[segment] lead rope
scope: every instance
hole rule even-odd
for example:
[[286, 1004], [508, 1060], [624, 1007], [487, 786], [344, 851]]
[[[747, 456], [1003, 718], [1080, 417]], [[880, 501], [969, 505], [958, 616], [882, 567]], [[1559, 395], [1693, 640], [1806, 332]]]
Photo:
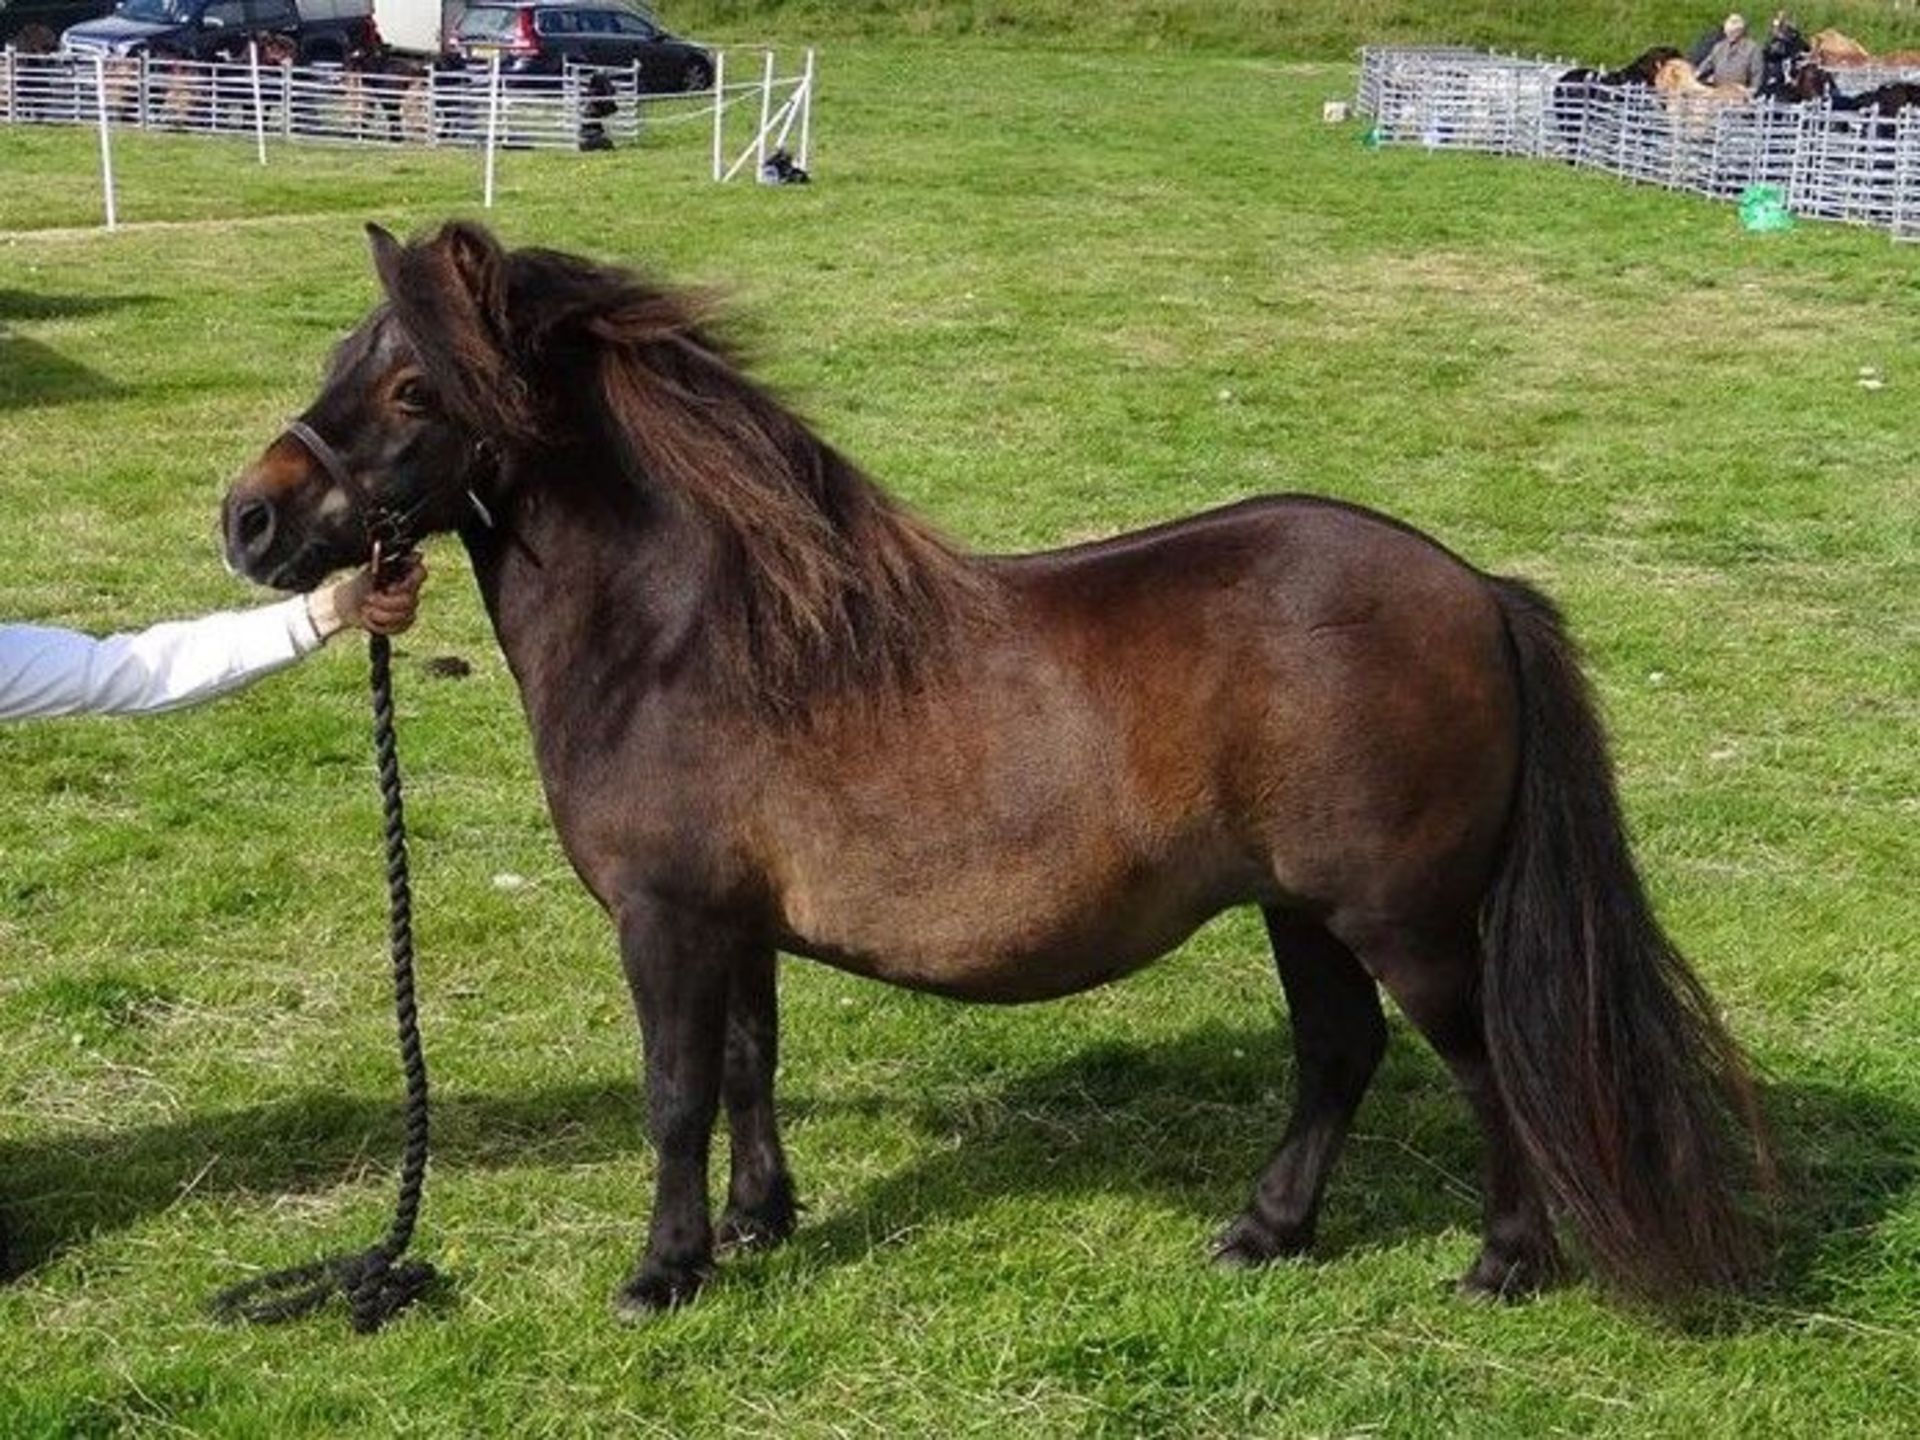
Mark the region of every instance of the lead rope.
[[[282, 1323], [317, 1310], [337, 1293], [345, 1296], [353, 1330], [370, 1334], [420, 1296], [435, 1278], [435, 1270], [427, 1261], [402, 1259], [412, 1240], [420, 1208], [429, 1141], [429, 1083], [418, 1024], [414, 977], [411, 899], [402, 787], [395, 734], [390, 638], [374, 633], [369, 639], [374, 748], [383, 803], [395, 1012], [406, 1086], [404, 1154], [394, 1216], [386, 1237], [368, 1250], [331, 1256], [261, 1276], [226, 1289], [214, 1298], [211, 1309], [218, 1319], [266, 1324]], [[377, 585], [381, 558], [376, 547], [373, 570]]]

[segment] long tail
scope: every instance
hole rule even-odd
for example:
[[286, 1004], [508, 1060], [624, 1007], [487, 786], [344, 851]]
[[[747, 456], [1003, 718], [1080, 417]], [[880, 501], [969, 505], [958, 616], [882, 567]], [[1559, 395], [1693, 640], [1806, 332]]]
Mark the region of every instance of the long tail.
[[1745, 1063], [1701, 984], [1656, 921], [1630, 854], [1603, 733], [1571, 641], [1552, 602], [1522, 583], [1493, 578], [1518, 670], [1523, 746], [1517, 794], [1504, 855], [1483, 911], [1485, 1027], [1495, 1074], [1519, 1138], [1550, 1196], [1575, 1227], [1603, 1278], [1632, 1293], [1663, 1300], [1696, 1290], [1734, 1288], [1754, 1277], [1760, 1248], [1752, 1198], [1771, 1181], [1771, 1164]]

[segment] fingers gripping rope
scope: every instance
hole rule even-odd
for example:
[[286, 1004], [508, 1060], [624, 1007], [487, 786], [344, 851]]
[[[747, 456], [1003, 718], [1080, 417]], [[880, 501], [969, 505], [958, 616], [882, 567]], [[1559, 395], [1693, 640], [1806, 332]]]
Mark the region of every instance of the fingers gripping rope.
[[420, 1296], [437, 1276], [433, 1266], [423, 1261], [402, 1259], [413, 1236], [420, 1208], [429, 1141], [429, 1085], [419, 1029], [414, 984], [410, 886], [401, 776], [398, 762], [391, 681], [391, 645], [387, 636], [371, 635], [369, 644], [374, 744], [385, 819], [385, 854], [390, 907], [390, 934], [396, 1018], [406, 1085], [404, 1157], [394, 1216], [386, 1237], [366, 1251], [332, 1256], [258, 1277], [221, 1292], [212, 1303], [213, 1314], [224, 1320], [275, 1324], [314, 1312], [338, 1293], [346, 1299], [353, 1330], [370, 1334]]

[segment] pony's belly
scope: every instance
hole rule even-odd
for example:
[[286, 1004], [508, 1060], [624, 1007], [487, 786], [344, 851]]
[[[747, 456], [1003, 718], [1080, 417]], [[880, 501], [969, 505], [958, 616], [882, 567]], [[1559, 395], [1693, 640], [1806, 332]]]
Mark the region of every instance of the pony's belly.
[[966, 887], [941, 887], [917, 894], [881, 893], [835, 896], [837, 903], [791, 915], [780, 947], [872, 979], [974, 1001], [1008, 1003], [1050, 999], [1082, 991], [1141, 968], [1175, 948], [1205, 921], [1229, 905], [1260, 899], [1258, 878], [1236, 866], [1199, 866], [1116, 877], [1115, 883], [1074, 886], [1070, 879], [1039, 888], [1007, 875]]
[[790, 936], [781, 947], [857, 975], [908, 988], [984, 1003], [1020, 1003], [1058, 998], [1088, 989], [1140, 969], [1173, 948], [1196, 928], [1202, 917], [1149, 938], [1140, 932], [1063, 934], [1037, 946], [995, 946], [990, 939], [960, 949], [905, 942], [888, 951], [855, 948]]

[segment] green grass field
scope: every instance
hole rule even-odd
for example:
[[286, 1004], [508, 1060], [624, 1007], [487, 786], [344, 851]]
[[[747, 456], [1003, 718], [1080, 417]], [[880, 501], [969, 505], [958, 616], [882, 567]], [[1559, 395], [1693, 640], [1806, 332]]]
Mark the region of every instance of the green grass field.
[[[679, 0], [663, 9], [680, 32], [893, 39], [905, 35], [931, 41], [957, 38], [1069, 46], [1267, 53], [1288, 58], [1344, 59], [1365, 44], [1455, 42], [1496, 47], [1523, 54], [1571, 55], [1595, 63], [1620, 64], [1655, 44], [1686, 47], [1726, 13], [1688, 0], [1583, 0], [1549, 5], [1509, 0], [1167, 0], [859, 0]], [[1791, 8], [1808, 37], [1827, 27], [1839, 29], [1877, 53], [1920, 45], [1920, 12], [1899, 0], [1818, 0]], [[1777, 6], [1747, 12], [1757, 36]]]
[[[973, 545], [1012, 549], [1105, 534], [1263, 490], [1307, 489], [1389, 508], [1490, 568], [1529, 575], [1565, 602], [1609, 712], [1639, 853], [1660, 907], [1756, 1056], [1789, 1170], [1778, 1281], [1703, 1331], [1620, 1310], [1582, 1283], [1517, 1309], [1469, 1306], [1448, 1288], [1476, 1247], [1475, 1135], [1440, 1066], [1402, 1025], [1331, 1191], [1317, 1258], [1246, 1277], [1213, 1273], [1202, 1256], [1279, 1134], [1289, 1088], [1285, 1018], [1256, 921], [1232, 916], [1138, 979], [1047, 1008], [973, 1010], [790, 964], [784, 976], [786, 1133], [809, 1212], [785, 1251], [731, 1264], [695, 1308], [638, 1330], [614, 1325], [607, 1304], [637, 1248], [652, 1171], [635, 1080], [636, 1036], [606, 923], [575, 884], [548, 828], [514, 691], [451, 546], [398, 668], [437, 1133], [421, 1247], [450, 1277], [436, 1306], [363, 1340], [337, 1314], [281, 1331], [216, 1327], [202, 1303], [234, 1277], [369, 1240], [384, 1223], [400, 1144], [362, 658], [347, 644], [237, 700], [179, 717], [0, 729], [0, 1191], [19, 1273], [0, 1288], [0, 1431], [6, 1434], [1239, 1435], [1893, 1435], [1920, 1432], [1920, 891], [1913, 882], [1920, 815], [1920, 490], [1913, 461], [1920, 253], [1838, 227], [1753, 238], [1721, 207], [1542, 164], [1365, 149], [1317, 115], [1352, 73], [1216, 54], [1043, 50], [874, 38], [825, 51], [812, 188], [711, 187], [698, 137], [605, 156], [506, 156], [498, 226], [511, 241], [569, 246], [726, 289], [770, 376], [883, 481]], [[213, 512], [226, 481], [309, 396], [330, 342], [373, 301], [361, 222], [415, 229], [478, 206], [474, 157], [284, 152], [262, 173], [245, 145], [153, 139], [121, 146], [125, 234], [94, 234], [88, 135], [0, 132], [0, 476], [6, 500], [0, 615], [105, 629], [252, 599], [217, 563]], [[429, 679], [420, 662], [447, 653], [474, 663], [466, 681]]]

